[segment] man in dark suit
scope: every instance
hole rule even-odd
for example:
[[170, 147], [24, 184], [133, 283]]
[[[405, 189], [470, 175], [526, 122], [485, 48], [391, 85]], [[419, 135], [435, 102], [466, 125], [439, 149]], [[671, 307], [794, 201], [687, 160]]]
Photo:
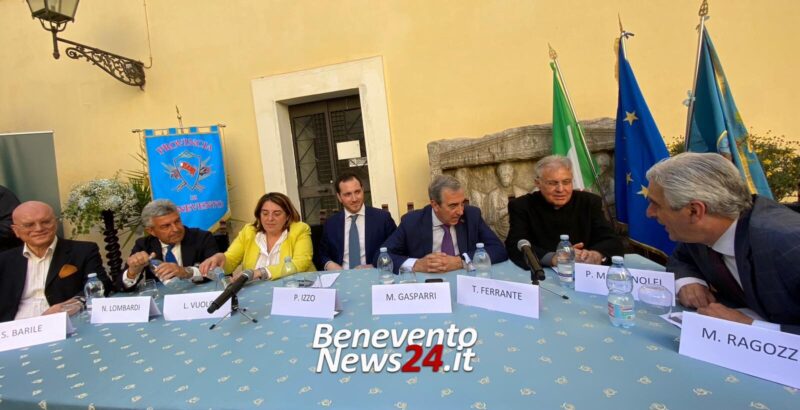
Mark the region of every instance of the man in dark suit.
[[537, 256], [544, 266], [556, 267], [555, 251], [560, 240], [560, 235], [567, 234], [574, 248], [576, 262], [592, 264], [609, 264], [613, 255], [623, 255], [623, 245], [602, 212], [601, 198], [593, 193], [573, 190], [573, 175], [572, 164], [569, 158], [555, 155], [542, 158], [536, 165], [536, 183], [540, 190], [519, 197], [509, 203], [510, 230], [505, 243], [511, 260], [523, 269], [528, 269], [522, 253], [517, 248], [518, 242], [523, 239], [528, 240]]
[[[121, 274], [123, 291], [132, 291], [143, 276], [150, 278], [159, 278], [163, 283], [175, 278], [190, 279], [195, 282], [202, 282], [207, 280], [195, 266], [218, 252], [217, 244], [210, 232], [194, 228], [187, 228], [183, 226], [177, 207], [170, 200], [154, 200], [144, 207], [142, 213], [142, 221], [149, 236], [138, 238], [127, 261], [127, 269]], [[162, 262], [155, 270], [151, 268], [150, 260], [158, 260]]]
[[0, 184], [0, 252], [19, 246], [21, 243], [14, 233], [11, 227], [12, 223], [12, 213], [14, 210], [20, 203], [19, 201], [12, 191]]
[[464, 205], [465, 199], [464, 191], [458, 179], [445, 175], [435, 177], [429, 186], [430, 204], [420, 210], [412, 211], [403, 216], [399, 227], [387, 240], [384, 244], [393, 260], [396, 273], [402, 265], [411, 268], [416, 272], [441, 273], [461, 269], [465, 266], [461, 256], [466, 253], [471, 259], [476, 249], [476, 243], [483, 243], [492, 263], [499, 263], [508, 259], [506, 251], [499, 239], [484, 221], [479, 208]]
[[[800, 334], [800, 215], [769, 199], [751, 194], [732, 162], [715, 153], [683, 153], [655, 165], [646, 173], [649, 181], [647, 215], [663, 224], [671, 239], [679, 242], [667, 264], [667, 270], [675, 273], [679, 302], [685, 306], [695, 308], [699, 313], [723, 319]], [[755, 319], [734, 308], [748, 308], [761, 317]]]
[[354, 173], [346, 172], [338, 177], [335, 186], [338, 199], [345, 209], [334, 214], [325, 223], [322, 241], [320, 260], [325, 270], [335, 270], [369, 268], [374, 265], [378, 255], [380, 246], [396, 230], [396, 224], [389, 213], [380, 209], [369, 207], [364, 204], [363, 184], [359, 176]]
[[77, 313], [79, 304], [73, 298], [83, 296], [83, 288], [89, 273], [96, 273], [109, 291], [113, 287], [105, 272], [97, 245], [89, 242], [74, 241], [56, 237], [57, 220], [51, 207], [43, 202], [31, 201], [19, 205], [14, 211], [12, 228], [17, 237], [23, 241], [23, 245], [0, 253], [0, 322], [8, 321], [64, 311], [71, 314]]

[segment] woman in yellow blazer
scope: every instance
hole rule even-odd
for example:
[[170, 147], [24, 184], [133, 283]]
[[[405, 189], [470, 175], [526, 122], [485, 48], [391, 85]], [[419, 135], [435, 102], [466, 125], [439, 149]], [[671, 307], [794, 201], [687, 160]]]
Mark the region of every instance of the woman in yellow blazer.
[[315, 271], [312, 261], [313, 251], [310, 226], [300, 221], [300, 215], [287, 196], [281, 193], [271, 192], [260, 198], [254, 212], [255, 222], [247, 225], [243, 228], [225, 253], [218, 253], [210, 257], [200, 265], [201, 272], [207, 272], [218, 266], [222, 266], [226, 274], [230, 274], [240, 265], [245, 269], [254, 270], [254, 279], [266, 279], [273, 280], [281, 278], [285, 258], [290, 255], [298, 272]]

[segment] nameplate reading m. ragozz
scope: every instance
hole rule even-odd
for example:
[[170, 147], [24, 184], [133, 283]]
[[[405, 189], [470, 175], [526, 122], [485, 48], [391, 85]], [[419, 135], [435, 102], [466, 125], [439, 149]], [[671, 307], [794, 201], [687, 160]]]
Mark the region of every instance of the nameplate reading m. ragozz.
[[683, 312], [679, 354], [796, 388], [800, 388], [800, 336], [756, 326], [742, 324], [689, 312]]
[[461, 304], [478, 307], [501, 312], [533, 318], [539, 318], [539, 287], [529, 284], [458, 275], [457, 280], [457, 301]]
[[450, 287], [449, 282], [441, 283], [407, 284], [372, 285], [372, 315], [397, 314], [452, 313]]
[[210, 292], [194, 293], [175, 295], [166, 295], [164, 298], [164, 317], [166, 321], [220, 318], [226, 316], [231, 310], [231, 300], [228, 299], [225, 304], [210, 315], [207, 311], [211, 304], [222, 292], [220, 291]]
[[4, 351], [57, 341], [66, 339], [67, 331], [67, 312], [61, 312], [55, 314], [39, 316], [31, 318], [0, 323], [0, 351]]
[[297, 288], [277, 287], [273, 289], [273, 297], [271, 314], [276, 315], [306, 317], [329, 319], [333, 319], [335, 310], [336, 300], [336, 289], [324, 288]]
[[[608, 291], [606, 280], [606, 274], [609, 268], [608, 266], [600, 265], [576, 263], [574, 268], [575, 276], [575, 291], [603, 295], [607, 295]], [[675, 293], [675, 286], [674, 273], [657, 271], [627, 268], [633, 278], [633, 288], [632, 293], [635, 299], [638, 300], [638, 291], [641, 286], [648, 285], [660, 285], [666, 288], [674, 295]]]
[[91, 323], [95, 324], [110, 323], [141, 323], [148, 322], [150, 317], [160, 314], [157, 307], [151, 297], [140, 296], [136, 297], [95, 298], [92, 299]]

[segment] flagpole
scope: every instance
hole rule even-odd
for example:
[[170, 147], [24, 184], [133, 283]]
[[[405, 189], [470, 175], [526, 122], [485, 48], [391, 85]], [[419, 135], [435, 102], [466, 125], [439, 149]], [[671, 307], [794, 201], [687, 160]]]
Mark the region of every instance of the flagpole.
[[702, 47], [704, 32], [704, 22], [707, 18], [708, 10], [708, 4], [707, 0], [703, 0], [700, 8], [698, 14], [700, 18], [700, 22], [698, 28], [698, 42], [696, 56], [696, 63], [694, 68], [694, 72], [691, 92], [688, 99], [689, 103], [687, 113], [687, 118], [684, 145], [685, 152], [689, 150], [689, 140], [691, 129], [691, 125], [694, 112], [695, 96], [697, 82], [699, 70], [700, 58]]
[[[556, 72], [568, 104], [571, 114], [576, 120], [578, 130], [577, 131], [585, 148], [587, 157], [589, 161], [590, 168], [595, 180], [595, 184], [600, 192], [601, 201], [605, 208], [608, 217], [613, 226], [616, 226], [616, 219], [614, 218], [606, 199], [605, 191], [599, 181], [599, 177], [594, 166], [594, 161], [585, 139], [582, 127], [579, 123], [567, 88], [560, 71], [560, 67], [557, 59], [558, 57], [556, 52], [548, 42], [549, 51], [549, 55], [556, 67]], [[580, 167], [578, 167], [578, 171], [580, 172]]]

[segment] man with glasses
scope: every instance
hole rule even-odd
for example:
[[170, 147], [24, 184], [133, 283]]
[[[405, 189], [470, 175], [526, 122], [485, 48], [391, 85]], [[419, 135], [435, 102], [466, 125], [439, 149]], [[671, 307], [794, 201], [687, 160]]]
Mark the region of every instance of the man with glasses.
[[47, 204], [36, 201], [30, 201], [18, 205], [12, 215], [13, 223], [11, 227], [16, 236], [22, 241], [23, 245], [0, 253], [0, 321], [3, 322], [65, 311], [71, 314], [77, 312], [80, 306], [74, 299], [83, 296], [83, 288], [89, 273], [96, 273], [106, 287], [107, 291], [112, 290], [112, 284], [105, 272], [97, 245], [93, 243], [65, 239], [56, 237], [57, 221], [53, 209]]
[[576, 262], [592, 264], [610, 264], [611, 255], [623, 255], [623, 247], [621, 241], [603, 214], [600, 196], [584, 191], [573, 191], [573, 174], [571, 161], [565, 157], [553, 155], [542, 158], [536, 165], [536, 182], [539, 190], [515, 199], [509, 203], [509, 213], [510, 229], [505, 243], [511, 260], [520, 267], [528, 268], [523, 255], [517, 248], [518, 240], [525, 239], [530, 242], [534, 251], [544, 266], [556, 266], [555, 252], [561, 234], [567, 234], [574, 246], [576, 255]]

